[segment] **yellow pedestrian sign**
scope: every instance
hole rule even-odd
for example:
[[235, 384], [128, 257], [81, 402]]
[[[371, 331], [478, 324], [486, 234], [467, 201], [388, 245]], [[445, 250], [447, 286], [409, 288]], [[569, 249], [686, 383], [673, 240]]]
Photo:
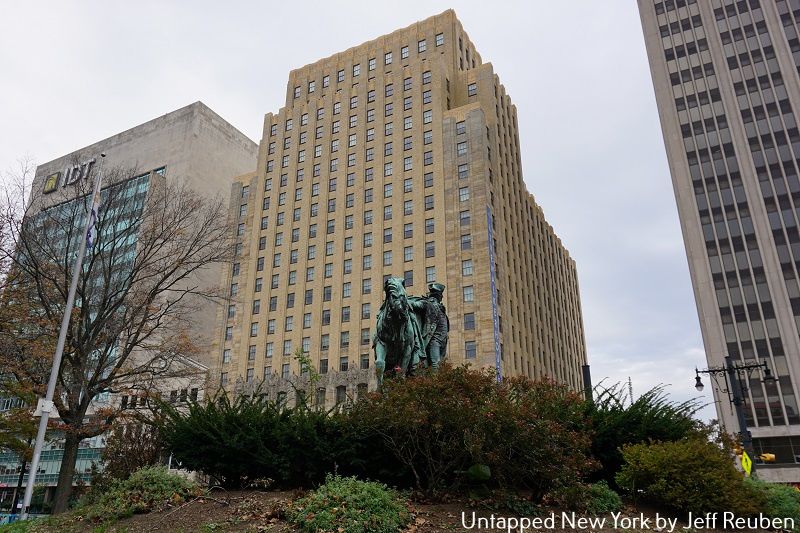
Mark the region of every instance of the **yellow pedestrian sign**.
[[749, 456], [746, 451], [742, 451], [741, 463], [744, 470], [747, 476], [750, 476], [752, 467], [752, 460]]

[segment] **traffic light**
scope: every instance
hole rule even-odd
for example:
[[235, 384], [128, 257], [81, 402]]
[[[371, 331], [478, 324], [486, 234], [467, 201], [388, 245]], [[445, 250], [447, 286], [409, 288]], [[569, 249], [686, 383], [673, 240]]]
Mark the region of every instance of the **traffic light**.
[[771, 453], [762, 453], [759, 457], [760, 460], [765, 463], [770, 463], [775, 462], [775, 455]]

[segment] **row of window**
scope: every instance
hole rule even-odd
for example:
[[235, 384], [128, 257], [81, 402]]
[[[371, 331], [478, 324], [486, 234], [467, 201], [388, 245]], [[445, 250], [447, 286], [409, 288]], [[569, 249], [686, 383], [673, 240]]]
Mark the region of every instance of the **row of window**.
[[[477, 355], [477, 342], [473, 340], [468, 340], [464, 342], [464, 354], [466, 359], [474, 359]], [[345, 356], [340, 357], [338, 371], [341, 372], [347, 372], [351, 369], [350, 358]], [[370, 368], [370, 355], [365, 353], [360, 355], [359, 367], [362, 371]], [[329, 371], [329, 361], [326, 357], [319, 360], [318, 370], [319, 374], [327, 374]], [[281, 363], [281, 372], [280, 377], [284, 379], [289, 379], [291, 370], [291, 363]], [[263, 379], [266, 380], [272, 376], [272, 365], [266, 365], [263, 371]], [[246, 369], [246, 381], [249, 383], [253, 381], [254, 375], [254, 368], [251, 367]], [[123, 409], [128, 408], [135, 408], [135, 397], [132, 398], [133, 404], [127, 403], [127, 397], [123, 397]], [[227, 384], [227, 372], [221, 372], [221, 385]], [[226, 350], [227, 358], [222, 360], [226, 363], [230, 361], [230, 355], [229, 350]], [[192, 389], [194, 395], [192, 400], [196, 401], [196, 389]], [[268, 350], [272, 350], [272, 343], [267, 343]], [[269, 352], [266, 358], [271, 358], [273, 353]], [[186, 401], [185, 395], [182, 395], [182, 402]], [[471, 322], [474, 326], [474, 315]], [[306, 337], [304, 340], [304, 346], [307, 339]], [[255, 345], [250, 347], [255, 349]], [[309, 350], [303, 350], [307, 353]], [[254, 361], [253, 357], [250, 361]]]
[[[384, 53], [383, 61], [385, 66], [393, 64], [394, 58], [393, 50]], [[427, 51], [427, 39], [422, 39], [417, 42], [417, 52], [421, 54]], [[400, 47], [400, 60], [408, 59], [410, 55], [410, 49], [408, 45]], [[376, 70], [377, 66], [377, 57], [368, 58], [367, 69], [370, 72]], [[313, 94], [316, 90], [316, 80], [309, 80], [306, 85], [306, 90], [307, 94]], [[361, 63], [352, 65], [352, 78], [358, 78], [361, 74]], [[345, 69], [339, 69], [336, 75], [336, 83], [344, 83], [346, 73]], [[435, 35], [435, 46], [439, 47], [444, 45], [444, 34], [440, 33]], [[330, 86], [331, 79], [331, 75], [324, 75], [321, 80], [322, 89]], [[293, 92], [293, 98], [297, 99], [301, 97], [303, 87], [299, 85], [294, 87]]]

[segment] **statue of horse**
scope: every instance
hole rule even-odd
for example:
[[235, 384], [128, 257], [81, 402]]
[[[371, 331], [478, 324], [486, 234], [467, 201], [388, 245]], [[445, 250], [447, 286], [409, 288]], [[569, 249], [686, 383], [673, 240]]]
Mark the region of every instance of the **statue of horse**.
[[422, 318], [412, 310], [402, 278], [390, 277], [384, 284], [385, 298], [378, 313], [376, 332], [373, 338], [373, 348], [375, 352], [375, 364], [379, 387], [382, 383], [385, 373], [407, 376], [412, 375], [415, 369], [425, 357], [425, 343], [422, 333]]

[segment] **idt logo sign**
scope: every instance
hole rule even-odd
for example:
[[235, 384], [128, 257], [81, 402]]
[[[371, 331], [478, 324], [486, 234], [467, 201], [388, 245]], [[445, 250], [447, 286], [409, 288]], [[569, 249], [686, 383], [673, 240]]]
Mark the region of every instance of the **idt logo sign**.
[[95, 157], [80, 164], [67, 168], [62, 172], [57, 172], [50, 175], [46, 178], [43, 190], [45, 194], [54, 192], [58, 187], [60, 181], [63, 173], [64, 178], [62, 187], [66, 187], [75, 183], [82, 179], [88, 178], [95, 163]]

